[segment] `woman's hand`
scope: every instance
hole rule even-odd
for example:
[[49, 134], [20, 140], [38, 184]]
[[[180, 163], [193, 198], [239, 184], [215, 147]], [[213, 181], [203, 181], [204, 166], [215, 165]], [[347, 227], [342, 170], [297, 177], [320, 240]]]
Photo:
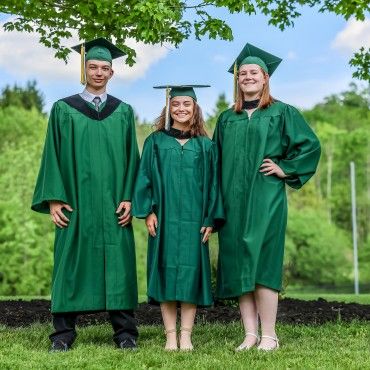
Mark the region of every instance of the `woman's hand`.
[[280, 178], [283, 179], [287, 177], [287, 176], [279, 166], [270, 159], [267, 158], [262, 161], [264, 162], [260, 167], [260, 172], [264, 173], [265, 176], [275, 175]]
[[153, 213], [150, 214], [150, 215], [146, 217], [146, 224], [149, 234], [153, 237], [157, 236], [156, 235], [156, 230], [158, 225], [157, 216]]
[[205, 243], [208, 241], [209, 237], [213, 230], [213, 228], [211, 227], [202, 227], [200, 231], [201, 234], [203, 234], [202, 242]]
[[[131, 203], [132, 202], [124, 201], [120, 203], [116, 211], [116, 214], [118, 214], [118, 220], [119, 218], [118, 224], [122, 227], [123, 227], [127, 225], [131, 222], [132, 218], [130, 213], [131, 209]], [[123, 210], [123, 214], [122, 212]]]
[[68, 227], [69, 219], [63, 214], [62, 209], [64, 208], [72, 213], [73, 209], [67, 204], [59, 201], [49, 201], [50, 216], [54, 224], [60, 228]]

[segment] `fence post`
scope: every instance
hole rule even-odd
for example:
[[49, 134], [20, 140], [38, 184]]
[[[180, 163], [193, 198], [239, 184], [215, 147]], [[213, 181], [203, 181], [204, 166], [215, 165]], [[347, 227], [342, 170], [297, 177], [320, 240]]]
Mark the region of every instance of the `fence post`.
[[355, 173], [355, 164], [352, 160], [350, 163], [350, 169], [351, 189], [351, 193], [352, 215], [352, 227], [353, 247], [354, 269], [354, 290], [356, 295], [359, 294], [359, 283], [358, 260], [358, 256], [357, 233], [357, 228], [356, 205], [356, 196]]

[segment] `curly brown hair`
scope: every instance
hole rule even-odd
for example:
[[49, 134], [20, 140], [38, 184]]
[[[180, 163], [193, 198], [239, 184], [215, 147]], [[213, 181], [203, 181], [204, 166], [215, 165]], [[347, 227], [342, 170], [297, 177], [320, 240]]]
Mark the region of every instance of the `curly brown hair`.
[[[270, 94], [269, 79], [269, 75], [260, 67], [259, 67], [262, 72], [263, 73], [266, 80], [266, 81], [263, 87], [258, 108], [263, 109], [264, 109], [271, 105], [275, 100]], [[244, 95], [238, 83], [237, 90], [237, 96], [236, 101], [234, 107], [234, 111], [238, 113], [242, 112], [242, 108], [244, 99]]]
[[[208, 135], [205, 129], [205, 124], [201, 108], [200, 107], [195, 100], [193, 100], [194, 104], [194, 113], [189, 125], [191, 137], [200, 136], [208, 136]], [[165, 123], [166, 107], [164, 107], [161, 112], [160, 116], [155, 120], [154, 125], [157, 131], [163, 130], [165, 127]], [[173, 119], [170, 115], [170, 123], [172, 127], [173, 123]]]

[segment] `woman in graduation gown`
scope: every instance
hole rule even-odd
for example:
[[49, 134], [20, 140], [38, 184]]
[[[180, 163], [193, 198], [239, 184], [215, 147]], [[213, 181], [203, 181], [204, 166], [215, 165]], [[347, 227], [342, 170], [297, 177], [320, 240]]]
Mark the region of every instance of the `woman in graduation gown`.
[[[275, 330], [275, 325], [278, 302], [278, 293], [281, 289], [284, 247], [287, 213], [286, 184], [295, 189], [301, 188], [315, 172], [320, 156], [320, 145], [316, 136], [297, 109], [289, 105], [272, 98], [269, 89], [269, 78], [282, 60], [252, 45], [247, 44], [242, 51], [229, 71], [234, 74], [236, 102], [233, 107], [223, 112], [219, 117], [214, 135], [219, 151], [221, 168], [222, 192], [225, 210], [226, 223], [219, 233], [219, 254], [216, 297], [224, 299], [238, 297], [241, 314], [245, 330], [245, 340], [236, 350], [248, 349], [255, 346], [262, 350], [270, 350], [277, 349], [279, 345]], [[262, 336], [260, 340], [258, 332], [258, 316], [260, 320]]]
[[140, 165], [133, 196], [133, 215], [139, 218], [145, 218], [149, 234], [148, 247], [148, 267], [147, 280], [149, 301], [160, 302], [167, 340], [165, 349], [174, 350], [178, 348], [176, 331], [177, 311], [177, 303], [181, 304], [181, 318], [180, 349], [189, 350], [193, 348], [191, 341], [191, 333], [197, 306], [208, 306], [212, 304], [210, 263], [209, 259], [208, 238], [218, 222], [223, 219], [222, 203], [219, 197], [218, 170], [216, 145], [207, 137], [201, 111], [192, 86], [183, 86], [167, 87], [167, 105], [156, 122], [156, 130], [145, 141]]

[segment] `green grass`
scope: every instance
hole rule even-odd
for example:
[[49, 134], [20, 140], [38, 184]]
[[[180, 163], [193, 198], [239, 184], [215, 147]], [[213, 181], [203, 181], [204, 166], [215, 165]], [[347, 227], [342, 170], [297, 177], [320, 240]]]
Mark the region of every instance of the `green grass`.
[[227, 325], [206, 325], [198, 326], [194, 329], [193, 342], [196, 349], [191, 353], [180, 352], [168, 353], [163, 350], [164, 340], [162, 327], [140, 327], [139, 351], [131, 352], [116, 350], [112, 343], [110, 326], [106, 325], [81, 328], [73, 350], [67, 353], [48, 353], [49, 343], [47, 336], [51, 330], [51, 326], [38, 324], [31, 327], [19, 329], [0, 329], [0, 359], [1, 369], [156, 369], [160, 368], [173, 369], [288, 369], [347, 369], [370, 368], [370, 357], [365, 354], [369, 351], [370, 335], [367, 323], [355, 322], [349, 324], [340, 322], [319, 326], [301, 326], [279, 325], [277, 329], [282, 347], [274, 353], [261, 353], [254, 349], [236, 354], [233, 349], [242, 341], [243, 332], [239, 323]]
[[289, 291], [283, 296], [286, 297], [293, 298], [303, 300], [317, 300], [318, 298], [322, 298], [328, 301], [336, 301], [340, 302], [353, 303], [366, 304], [370, 305], [370, 294], [361, 294], [357, 295], [353, 294], [319, 293], [290, 293]]

